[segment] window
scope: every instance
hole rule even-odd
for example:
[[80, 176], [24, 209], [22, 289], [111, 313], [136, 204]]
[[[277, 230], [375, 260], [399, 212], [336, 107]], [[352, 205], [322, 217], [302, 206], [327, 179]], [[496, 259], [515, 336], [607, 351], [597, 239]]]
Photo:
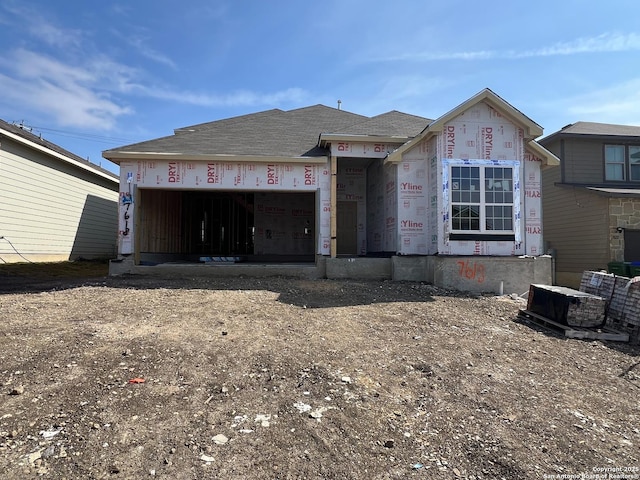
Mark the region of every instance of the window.
[[514, 230], [514, 204], [513, 171], [512, 167], [475, 166], [451, 166], [451, 229], [453, 233], [496, 234], [512, 234]]
[[610, 181], [631, 181], [636, 182], [640, 181], [640, 146], [610, 145], [605, 145], [604, 149], [605, 169], [605, 180]]
[[625, 147], [622, 145], [605, 145], [605, 179], [608, 180], [624, 181], [625, 177], [624, 173], [625, 169]]
[[629, 157], [630, 173], [629, 177], [631, 181], [640, 181], [640, 146], [629, 146]]

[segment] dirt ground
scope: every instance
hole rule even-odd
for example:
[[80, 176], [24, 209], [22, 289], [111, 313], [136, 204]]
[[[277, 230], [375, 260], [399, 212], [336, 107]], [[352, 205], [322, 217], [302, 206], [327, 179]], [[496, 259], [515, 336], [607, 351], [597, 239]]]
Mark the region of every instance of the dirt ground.
[[640, 478], [640, 348], [619, 343], [566, 339], [517, 319], [523, 300], [515, 296], [483, 296], [443, 290], [423, 283], [283, 279], [107, 277], [105, 271], [88, 269], [61, 276], [0, 270], [0, 473], [0, 478], [133, 479], [147, 478], [186, 479], [375, 479], [400, 478], [459, 479]]

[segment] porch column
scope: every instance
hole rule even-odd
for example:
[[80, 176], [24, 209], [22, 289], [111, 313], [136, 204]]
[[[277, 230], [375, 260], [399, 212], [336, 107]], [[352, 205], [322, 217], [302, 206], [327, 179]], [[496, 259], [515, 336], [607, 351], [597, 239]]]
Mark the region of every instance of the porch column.
[[330, 205], [330, 254], [331, 258], [336, 258], [337, 254], [337, 180], [337, 157], [332, 155], [330, 160], [331, 166], [331, 182]]

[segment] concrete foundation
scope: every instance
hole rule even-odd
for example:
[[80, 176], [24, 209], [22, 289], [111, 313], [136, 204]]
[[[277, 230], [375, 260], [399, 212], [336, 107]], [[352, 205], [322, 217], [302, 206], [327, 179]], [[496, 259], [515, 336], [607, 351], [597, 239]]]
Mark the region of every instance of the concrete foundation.
[[333, 258], [318, 256], [315, 263], [281, 263], [267, 264], [245, 263], [228, 264], [222, 263], [160, 264], [151, 266], [134, 265], [132, 255], [110, 262], [109, 275], [136, 274], [167, 276], [204, 276], [221, 277], [236, 276], [257, 277], [280, 276], [310, 279], [326, 278], [331, 279], [382, 280], [425, 282], [441, 287], [471, 292], [505, 294], [515, 293], [521, 295], [527, 293], [531, 284], [552, 285], [552, 258], [547, 255], [536, 257], [435, 256], [396, 256], [389, 258]]
[[530, 284], [552, 284], [552, 260], [550, 256], [532, 257], [528, 256], [518, 257], [454, 256], [428, 256], [406, 257], [393, 257], [393, 280], [414, 281], [423, 281], [441, 287], [473, 292], [512, 293], [523, 294], [529, 291]]
[[392, 278], [392, 260], [389, 258], [326, 258], [326, 278], [333, 279], [364, 279], [387, 280]]
[[551, 285], [553, 280], [551, 256], [545, 256], [535, 257], [526, 256], [522, 257], [431, 257], [433, 261], [433, 277], [431, 281], [434, 285], [466, 291], [502, 293], [509, 294], [514, 293], [522, 295], [527, 293], [531, 284], [542, 284]]
[[166, 263], [154, 265], [135, 265], [132, 256], [127, 256], [120, 259], [111, 261], [109, 265], [109, 275], [137, 274], [142, 275], [194, 277], [199, 276], [222, 277], [236, 277], [240, 276], [251, 277], [264, 277], [277, 276], [310, 279], [326, 278], [326, 269], [324, 257], [319, 257], [315, 263], [277, 263], [269, 264], [247, 263]]

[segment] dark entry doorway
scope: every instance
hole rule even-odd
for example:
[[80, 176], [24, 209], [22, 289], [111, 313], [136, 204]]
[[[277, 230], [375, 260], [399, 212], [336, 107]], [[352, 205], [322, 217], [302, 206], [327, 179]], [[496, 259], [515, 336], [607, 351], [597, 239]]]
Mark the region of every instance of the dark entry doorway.
[[640, 262], [640, 230], [624, 229], [624, 260], [628, 262]]
[[357, 202], [353, 201], [339, 201], [337, 204], [337, 255], [357, 255]]

